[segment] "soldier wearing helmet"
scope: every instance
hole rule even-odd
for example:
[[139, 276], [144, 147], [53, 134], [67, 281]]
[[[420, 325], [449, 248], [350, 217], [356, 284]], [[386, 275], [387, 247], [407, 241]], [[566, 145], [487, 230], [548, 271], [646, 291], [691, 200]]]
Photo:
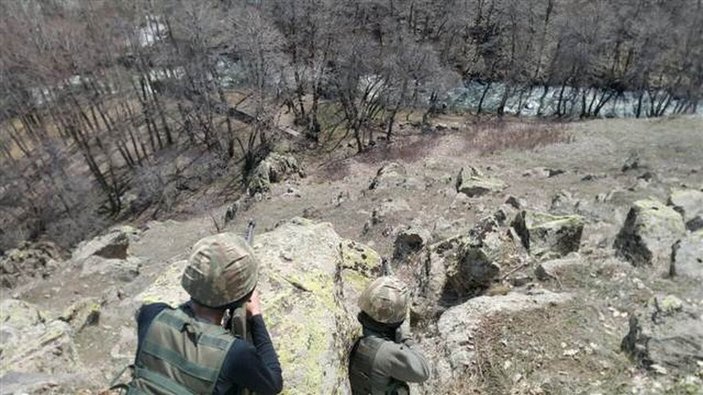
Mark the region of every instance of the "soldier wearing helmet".
[[401, 325], [405, 319], [408, 305], [408, 289], [399, 279], [392, 277], [381, 277], [368, 286], [360, 296], [358, 304], [361, 310], [358, 318], [363, 327], [363, 335], [355, 344], [350, 355], [349, 372], [352, 395], [401, 395], [409, 393], [408, 382], [423, 382], [429, 378], [429, 368], [424, 356], [413, 347], [413, 343], [405, 331], [401, 330]]
[[[231, 233], [222, 233], [204, 238], [196, 243], [180, 282], [190, 296], [190, 300], [174, 309], [163, 303], [144, 305], [137, 314], [138, 344], [132, 381], [127, 386], [127, 394], [238, 394], [252, 390], [258, 394], [278, 394], [282, 389], [281, 368], [261, 314], [259, 298], [255, 288], [257, 283], [259, 264], [247, 242], [242, 238]], [[222, 326], [224, 311], [244, 305], [245, 303], [253, 344], [234, 336]]]

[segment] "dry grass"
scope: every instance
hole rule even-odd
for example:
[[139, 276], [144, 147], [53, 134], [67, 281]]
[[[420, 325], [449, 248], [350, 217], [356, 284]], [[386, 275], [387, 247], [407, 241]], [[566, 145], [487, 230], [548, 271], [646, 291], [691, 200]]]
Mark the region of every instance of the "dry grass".
[[486, 121], [479, 121], [468, 127], [466, 131], [462, 133], [464, 140], [463, 145], [459, 149], [464, 152], [469, 151], [488, 154], [511, 149], [520, 150], [530, 150], [547, 145], [561, 143], [568, 143], [572, 141], [572, 137], [564, 131], [566, 125], [558, 123], [507, 120], [494, 119]]

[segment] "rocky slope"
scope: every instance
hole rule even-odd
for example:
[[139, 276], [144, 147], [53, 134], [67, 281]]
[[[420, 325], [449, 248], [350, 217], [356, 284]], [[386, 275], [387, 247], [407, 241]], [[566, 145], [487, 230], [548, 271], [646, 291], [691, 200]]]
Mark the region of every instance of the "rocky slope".
[[[540, 147], [525, 149], [524, 142], [544, 136], [536, 126], [512, 125], [480, 135], [459, 119], [441, 119], [443, 133], [410, 136], [401, 144], [343, 161], [332, 172], [313, 158], [293, 158], [283, 153], [262, 164], [246, 198], [225, 202], [214, 217], [223, 219], [225, 231], [242, 232], [249, 217], [259, 222], [254, 248], [263, 263], [260, 285], [265, 314], [284, 368], [286, 394], [347, 393], [346, 356], [357, 332], [355, 299], [366, 283], [388, 269], [409, 283], [413, 297], [409, 324], [432, 363], [432, 379], [412, 389], [419, 394], [456, 393], [536, 394], [559, 393], [700, 393], [703, 389], [703, 288], [703, 235], [699, 225], [703, 198], [703, 173], [699, 156], [703, 141], [703, 121], [692, 117], [662, 121], [596, 121], [569, 125]], [[133, 359], [135, 340], [133, 314], [141, 303], [158, 300], [176, 304], [186, 297], [177, 282], [192, 243], [222, 227], [205, 214], [182, 221], [150, 222], [140, 226], [121, 226], [78, 246], [70, 255], [46, 243], [22, 246], [0, 258], [2, 297], [0, 304], [0, 393], [89, 393], [104, 389], [114, 373]], [[484, 140], [509, 137], [514, 143], [487, 144]]]

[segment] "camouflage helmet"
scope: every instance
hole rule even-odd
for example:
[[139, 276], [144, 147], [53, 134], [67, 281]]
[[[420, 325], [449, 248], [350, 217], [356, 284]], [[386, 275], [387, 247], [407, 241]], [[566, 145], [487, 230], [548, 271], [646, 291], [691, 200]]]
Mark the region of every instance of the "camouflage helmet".
[[389, 324], [401, 323], [405, 319], [408, 303], [408, 297], [409, 293], [405, 283], [394, 277], [387, 276], [378, 278], [365, 289], [359, 298], [358, 305], [360, 309], [374, 320], [378, 322]]
[[191, 297], [197, 302], [210, 307], [222, 307], [239, 300], [252, 291], [257, 283], [259, 264], [251, 248], [244, 239], [232, 233], [222, 233], [203, 238], [194, 245], [193, 250], [181, 279], [181, 284]]

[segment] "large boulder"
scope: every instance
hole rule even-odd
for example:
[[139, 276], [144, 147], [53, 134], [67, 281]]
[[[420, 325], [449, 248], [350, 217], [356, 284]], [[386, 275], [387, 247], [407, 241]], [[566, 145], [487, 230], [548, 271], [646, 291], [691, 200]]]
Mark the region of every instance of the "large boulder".
[[392, 162], [385, 165], [378, 170], [376, 175], [369, 186], [369, 190], [375, 190], [396, 187], [403, 185], [407, 179], [407, 173], [405, 167], [398, 163]]
[[[257, 289], [261, 292], [264, 315], [283, 368], [284, 381], [291, 394], [337, 393], [348, 391], [346, 355], [361, 327], [355, 319], [357, 312], [356, 299], [371, 279], [380, 273], [380, 258], [376, 252], [361, 244], [341, 238], [328, 223], [316, 223], [300, 218], [295, 218], [271, 231], [257, 236], [253, 247], [262, 265]], [[175, 262], [151, 287], [137, 297], [140, 302], [164, 301], [174, 305], [188, 299], [180, 284], [180, 277], [186, 261]]]
[[422, 344], [423, 348], [431, 357], [434, 370], [430, 380], [423, 386], [427, 393], [442, 393], [437, 388], [443, 388], [447, 383], [464, 376], [469, 368], [476, 362], [476, 347], [474, 340], [485, 319], [497, 315], [507, 315], [518, 314], [567, 302], [573, 297], [569, 294], [558, 294], [544, 290], [528, 293], [510, 293], [499, 296], [482, 296], [471, 299], [462, 304], [453, 307], [444, 312], [437, 323], [438, 336], [434, 338], [427, 344]]
[[507, 186], [504, 182], [496, 178], [486, 177], [477, 169], [471, 166], [465, 174], [463, 167], [457, 176], [456, 187], [457, 192], [462, 193], [470, 197], [475, 197], [484, 195], [488, 193], [503, 191]]
[[423, 250], [422, 258], [414, 268], [413, 276], [417, 285], [413, 292], [413, 314], [418, 317], [431, 318], [444, 308], [461, 302], [469, 297], [479, 295], [500, 278], [500, 274], [527, 261], [526, 253], [519, 240], [509, 229], [501, 228], [494, 217], [486, 217], [477, 223], [467, 234], [453, 237], [428, 246]]
[[683, 276], [703, 280], [703, 229], [702, 229], [688, 235], [676, 243], [672, 248], [672, 260], [670, 270], [671, 275]]
[[14, 299], [7, 299], [0, 302], [0, 321], [3, 325], [0, 329], [0, 382], [4, 382], [2, 377], [12, 372], [58, 374], [80, 371], [81, 366], [73, 339], [74, 332], [69, 324], [60, 320], [50, 320], [44, 312], [40, 311], [38, 307], [26, 302]]
[[674, 210], [655, 200], [640, 200], [633, 204], [621, 229], [615, 239], [614, 246], [619, 256], [630, 262], [635, 266], [650, 265], [665, 267], [668, 272], [672, 245], [685, 234], [686, 230], [681, 215]]
[[555, 257], [564, 256], [579, 249], [584, 226], [584, 221], [581, 216], [575, 215], [557, 216], [530, 210], [523, 210], [516, 215], [512, 223], [513, 227], [521, 239], [523, 244], [532, 255], [540, 257]]
[[639, 365], [647, 368], [651, 368], [657, 365], [666, 369], [674, 368], [680, 371], [696, 372], [699, 364], [703, 359], [703, 311], [700, 305], [686, 303], [672, 295], [664, 297], [656, 297], [649, 301], [642, 311], [631, 316], [629, 323], [629, 331], [622, 341], [621, 348]]
[[668, 205], [672, 206], [675, 210], [681, 214], [688, 229], [694, 231], [703, 228], [703, 191], [688, 189], [683, 190], [680, 189], [672, 191], [668, 201]]
[[248, 186], [249, 192], [252, 196], [257, 193], [263, 193], [270, 192], [272, 183], [277, 183], [282, 181], [288, 175], [296, 174], [300, 176], [304, 176], [304, 171], [294, 156], [290, 155], [282, 155], [274, 152], [268, 155], [254, 170], [249, 181]]
[[58, 268], [61, 257], [60, 251], [53, 243], [47, 242], [42, 242], [32, 243], [26, 242], [17, 248], [7, 251], [5, 255], [0, 256], [0, 287], [11, 288], [36, 278], [45, 278], [49, 276]]
[[105, 234], [97, 237], [89, 241], [80, 243], [73, 252], [71, 257], [72, 261], [79, 263], [93, 256], [106, 259], [126, 259], [129, 254], [128, 250], [130, 243], [136, 239], [140, 232], [132, 226], [121, 226], [112, 229]]

